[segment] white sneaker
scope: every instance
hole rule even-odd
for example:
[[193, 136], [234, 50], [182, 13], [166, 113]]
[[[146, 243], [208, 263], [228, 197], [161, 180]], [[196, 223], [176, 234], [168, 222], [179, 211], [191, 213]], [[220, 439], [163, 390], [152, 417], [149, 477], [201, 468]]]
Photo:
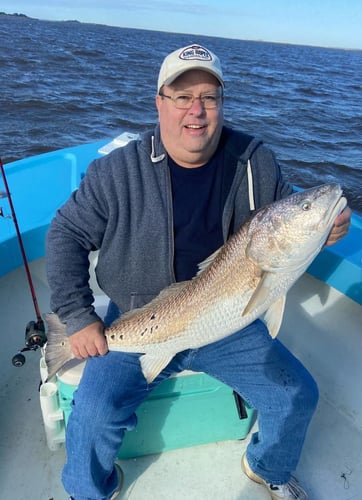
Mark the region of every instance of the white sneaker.
[[255, 473], [252, 470], [249, 465], [244, 453], [242, 460], [242, 468], [246, 475], [252, 480], [266, 487], [270, 495], [272, 500], [308, 500], [308, 497], [306, 493], [301, 487], [295, 478], [292, 477], [288, 483], [281, 485], [274, 485], [268, 483]]
[[116, 491], [113, 494], [111, 498], [111, 500], [115, 500], [117, 498], [121, 491], [123, 484], [123, 472], [120, 466], [116, 463], [115, 462], [115, 467], [117, 472], [118, 478], [118, 487]]

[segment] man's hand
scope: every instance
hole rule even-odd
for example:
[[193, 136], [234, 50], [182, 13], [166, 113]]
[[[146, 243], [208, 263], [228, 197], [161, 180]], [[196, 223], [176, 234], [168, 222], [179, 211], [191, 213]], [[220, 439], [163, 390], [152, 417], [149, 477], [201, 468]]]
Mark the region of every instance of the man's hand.
[[87, 358], [91, 356], [103, 355], [108, 352], [108, 347], [104, 333], [104, 325], [102, 321], [98, 321], [89, 325], [83, 329], [75, 333], [68, 338], [74, 355], [77, 359]]
[[351, 216], [352, 212], [348, 205], [335, 220], [334, 225], [330, 233], [326, 242], [326, 246], [330, 246], [334, 244], [344, 237], [348, 233], [351, 221]]

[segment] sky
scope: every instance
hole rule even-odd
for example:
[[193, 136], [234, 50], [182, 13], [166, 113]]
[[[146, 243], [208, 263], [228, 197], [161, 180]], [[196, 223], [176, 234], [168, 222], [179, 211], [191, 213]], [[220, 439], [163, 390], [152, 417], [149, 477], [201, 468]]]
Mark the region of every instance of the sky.
[[8, 13], [20, 13], [41, 19], [56, 20], [74, 20], [115, 26], [202, 35], [216, 36], [246, 40], [261, 40], [265, 41], [362, 50], [362, 0], [356, 0], [136, 0], [1, 0], [0, 11]]

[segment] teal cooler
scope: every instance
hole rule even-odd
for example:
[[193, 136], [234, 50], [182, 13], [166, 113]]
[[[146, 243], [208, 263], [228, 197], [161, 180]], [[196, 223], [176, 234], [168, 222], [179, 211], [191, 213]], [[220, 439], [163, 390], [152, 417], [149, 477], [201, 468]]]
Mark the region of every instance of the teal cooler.
[[[133, 430], [127, 432], [118, 456], [123, 459], [158, 453], [169, 450], [220, 441], [244, 439], [249, 432], [254, 419], [254, 410], [233, 393], [232, 389], [213, 378], [203, 373], [184, 372], [162, 382], [139, 407], [136, 413], [138, 421], [137, 427]], [[66, 383], [67, 376], [58, 375], [58, 383], [60, 406], [63, 411], [66, 426], [71, 410], [71, 403], [77, 384]]]

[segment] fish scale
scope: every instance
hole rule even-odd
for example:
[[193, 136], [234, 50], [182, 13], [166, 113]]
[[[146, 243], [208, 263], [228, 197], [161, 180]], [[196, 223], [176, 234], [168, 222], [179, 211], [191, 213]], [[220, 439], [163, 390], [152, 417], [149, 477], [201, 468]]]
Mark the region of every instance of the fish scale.
[[[327, 184], [293, 194], [260, 210], [233, 235], [221, 248], [202, 263], [199, 272], [192, 280], [172, 285], [164, 290], [148, 304], [123, 315], [104, 331], [109, 350], [139, 353], [142, 370], [147, 382], [152, 382], [178, 352], [191, 348], [198, 348], [221, 339], [247, 326], [257, 318], [262, 317], [273, 337], [278, 333], [283, 316], [286, 294], [295, 281], [300, 277], [324, 245], [336, 217], [347, 204], [339, 184]], [[48, 340], [45, 353], [49, 379], [73, 356], [64, 326], [56, 314], [45, 314], [45, 319], [48, 329]]]
[[[240, 287], [235, 286], [235, 277], [238, 272], [246, 283], [246, 273], [241, 271], [245, 266], [247, 260], [240, 250], [244, 236], [245, 230], [223, 247], [223, 251], [211, 263], [209, 268], [205, 267], [203, 271], [190, 282], [176, 284], [148, 306], [145, 306], [143, 314], [133, 312], [127, 313], [110, 327], [107, 336], [109, 346], [118, 343], [117, 350], [126, 350], [126, 345], [147, 345], [148, 339], [155, 343], [163, 342], [188, 330], [189, 344], [193, 342], [203, 345], [209, 342], [205, 338], [205, 327], [211, 330], [220, 329], [230, 321], [224, 321], [223, 316], [230, 318], [230, 314], [236, 309], [237, 315], [241, 318], [245, 298], [252, 293], [252, 286], [247, 290], [243, 289], [243, 296], [240, 295]], [[238, 249], [234, 259], [230, 256], [234, 249]], [[249, 263], [248, 270], [254, 266]], [[233, 306], [229, 305], [231, 296]], [[153, 333], [157, 333], [155, 340]], [[133, 322], [136, 316], [137, 323]], [[249, 273], [251, 279], [253, 273]], [[168, 292], [171, 297], [167, 297]]]

